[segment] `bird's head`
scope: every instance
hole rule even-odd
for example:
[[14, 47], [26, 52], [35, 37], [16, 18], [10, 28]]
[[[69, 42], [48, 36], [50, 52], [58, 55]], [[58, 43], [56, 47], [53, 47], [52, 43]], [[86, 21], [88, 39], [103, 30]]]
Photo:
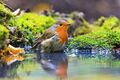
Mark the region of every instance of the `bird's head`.
[[66, 21], [62, 20], [63, 21], [58, 21], [57, 31], [59, 29], [66, 30], [67, 31], [69, 27], [70, 24]]

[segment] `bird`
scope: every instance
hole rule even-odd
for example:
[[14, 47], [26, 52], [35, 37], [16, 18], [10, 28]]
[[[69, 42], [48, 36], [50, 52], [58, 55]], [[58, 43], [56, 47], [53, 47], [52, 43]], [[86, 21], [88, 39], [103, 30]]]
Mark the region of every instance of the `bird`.
[[41, 37], [38, 38], [32, 48], [36, 48], [38, 46], [42, 46], [40, 48], [42, 49], [41, 52], [49, 52], [54, 51], [52, 52], [57, 51], [63, 50], [68, 41], [68, 31], [69, 23], [68, 22], [64, 20], [61, 20], [59, 21], [55, 24], [49, 28], [43, 33]]

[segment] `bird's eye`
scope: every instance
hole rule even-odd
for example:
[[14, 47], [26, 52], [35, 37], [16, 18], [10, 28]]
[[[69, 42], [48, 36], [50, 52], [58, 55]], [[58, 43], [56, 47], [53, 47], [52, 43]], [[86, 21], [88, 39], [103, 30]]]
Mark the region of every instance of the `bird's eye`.
[[60, 24], [61, 27], [63, 24]]

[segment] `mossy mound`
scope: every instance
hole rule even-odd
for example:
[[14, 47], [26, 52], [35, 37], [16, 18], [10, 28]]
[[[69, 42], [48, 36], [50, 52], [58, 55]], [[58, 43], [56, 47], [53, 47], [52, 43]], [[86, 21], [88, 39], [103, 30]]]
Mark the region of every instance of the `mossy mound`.
[[27, 13], [23, 14], [23, 15], [10, 20], [8, 24], [9, 26], [13, 26], [17, 27], [17, 31], [18, 31], [22, 34], [24, 38], [28, 39], [29, 44], [30, 43], [33, 42], [33, 41], [35, 38], [40, 36], [46, 29], [50, 27], [55, 23], [55, 19], [49, 16], [34, 14], [36, 13]]
[[[97, 21], [95, 21], [95, 23], [88, 25], [86, 25], [90, 27], [88, 28], [85, 28], [87, 32], [87, 29], [90, 30], [88, 29], [92, 30], [86, 34], [82, 35], [77, 35], [77, 36], [73, 38], [74, 39], [70, 41], [69, 46], [71, 48], [76, 47], [78, 48], [83, 47], [87, 47], [102, 48], [110, 48], [110, 49], [114, 47], [116, 47], [116, 45], [120, 45], [120, 21], [117, 17], [113, 16], [106, 18], [103, 19], [103, 16], [102, 19], [104, 20], [100, 20], [101, 18]], [[81, 28], [80, 28], [78, 29], [83, 29]]]

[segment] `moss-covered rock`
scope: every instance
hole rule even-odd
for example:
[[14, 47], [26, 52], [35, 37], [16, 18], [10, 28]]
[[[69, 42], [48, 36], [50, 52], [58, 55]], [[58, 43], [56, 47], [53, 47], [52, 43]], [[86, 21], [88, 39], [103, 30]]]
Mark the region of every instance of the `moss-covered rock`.
[[35, 38], [40, 36], [44, 31], [55, 23], [55, 19], [49, 16], [40, 15], [33, 13], [25, 13], [25, 14], [19, 17], [14, 18], [16, 19], [11, 19], [8, 24], [11, 26], [16, 26], [17, 28], [17, 32], [18, 30], [21, 34], [22, 32], [23, 37], [29, 40], [29, 43], [33, 41]]
[[[90, 30], [87, 34], [81, 35], [77, 35], [77, 37], [74, 37], [73, 40], [70, 41], [69, 46], [70, 48], [73, 47], [71, 48], [76, 47], [88, 47], [103, 48], [112, 48], [116, 46], [116, 45], [120, 45], [120, 21], [117, 17], [111, 16], [112, 17], [104, 18], [104, 19], [103, 23], [102, 20], [99, 19], [98, 22], [96, 20], [95, 23], [88, 25], [90, 27], [86, 28], [83, 28], [85, 29], [84, 31], [86, 30], [87, 32], [90, 28], [91, 32]], [[82, 30], [80, 31], [84, 30], [82, 28], [78, 28]], [[97, 23], [99, 24], [94, 24]]]

